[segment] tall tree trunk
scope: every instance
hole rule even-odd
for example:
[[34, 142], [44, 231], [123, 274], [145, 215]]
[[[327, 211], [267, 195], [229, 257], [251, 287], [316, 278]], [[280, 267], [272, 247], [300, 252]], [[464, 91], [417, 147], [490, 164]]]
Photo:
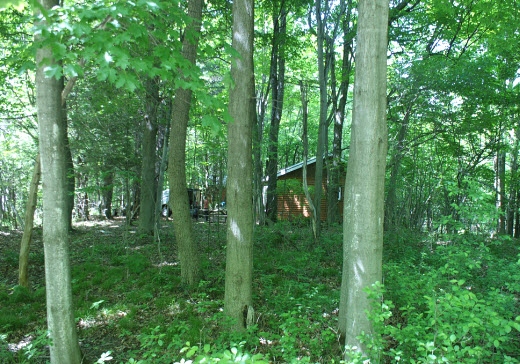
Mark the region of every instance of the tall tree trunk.
[[[47, 303], [47, 321], [52, 343], [50, 347], [50, 358], [52, 364], [73, 364], [81, 362], [81, 357], [73, 313], [70, 266], [69, 257], [67, 214], [67, 168], [65, 138], [66, 129], [61, 100], [62, 85], [59, 80], [45, 77], [44, 69], [50, 65], [55, 64], [50, 47], [37, 48], [36, 55], [37, 72], [35, 77], [36, 90], [43, 192], [43, 234], [45, 261], [46, 291]], [[40, 0], [43, 9], [49, 9], [60, 4], [54, 0]]]
[[403, 156], [404, 148], [404, 142], [407, 136], [409, 120], [411, 112], [412, 105], [410, 104], [401, 123], [397, 137], [397, 142], [394, 148], [391, 165], [391, 171], [386, 200], [385, 205], [385, 220], [384, 222], [385, 230], [392, 230], [398, 228], [398, 221], [396, 207], [397, 199], [396, 195], [397, 189], [397, 183], [400, 171], [401, 164], [401, 160]]
[[502, 235], [506, 233], [506, 222], [505, 224], [506, 216], [506, 208], [507, 204], [506, 200], [505, 179], [505, 170], [506, 154], [505, 149], [502, 145], [498, 153], [497, 162], [497, 173], [498, 185], [497, 183], [498, 193], [497, 192], [499, 212], [500, 213], [499, 220], [498, 233]]
[[[266, 217], [272, 221], [277, 221], [277, 195], [276, 191], [277, 185], [278, 155], [278, 140], [280, 123], [283, 109], [285, 76], [285, 54], [283, 53], [286, 34], [286, 26], [287, 10], [285, 4], [285, 0], [281, 0], [279, 14], [274, 14], [273, 19], [274, 23], [271, 59], [270, 77], [272, 97], [271, 120], [269, 134], [266, 169], [266, 175], [268, 179], [266, 209]], [[275, 12], [277, 11], [275, 6]]]
[[[200, 275], [200, 260], [197, 243], [193, 236], [192, 226], [186, 180], [186, 138], [192, 94], [191, 89], [178, 88], [175, 93], [175, 97], [172, 108], [173, 109], [170, 136], [169, 169], [170, 199], [181, 268], [181, 278], [184, 283], [192, 286], [198, 283]], [[188, 16], [195, 20], [187, 26], [186, 33], [191, 35], [184, 35], [182, 55], [194, 68], [195, 65], [202, 14], [203, 0], [190, 0], [188, 4]]]
[[265, 223], [265, 215], [263, 199], [262, 165], [261, 158], [263, 127], [263, 116], [261, 119], [256, 111], [256, 107], [259, 103], [256, 99], [255, 87], [253, 89], [253, 96], [251, 102], [253, 121], [253, 147], [254, 169], [254, 189], [253, 193], [254, 197], [253, 201], [254, 221], [258, 221], [261, 226]]
[[41, 171], [40, 154], [38, 154], [35, 161], [33, 174], [31, 182], [30, 189], [25, 212], [25, 225], [20, 248], [19, 263], [19, 285], [28, 288], [29, 286], [28, 267], [29, 253], [33, 230], [34, 214], [37, 204], [38, 187], [40, 182]]
[[520, 238], [520, 212], [518, 208], [518, 206], [520, 203], [520, 187], [517, 191], [517, 195], [516, 198], [517, 204], [515, 216], [515, 220], [514, 235], [515, 238]]
[[[351, 32], [350, 25], [350, 20], [352, 12], [352, 0], [349, 0], [347, 6], [347, 13], [343, 20], [342, 24], [344, 37], [341, 81], [338, 94], [339, 100], [337, 107], [335, 108], [332, 159], [332, 165], [330, 169], [330, 183], [328, 187], [328, 215], [327, 222], [334, 223], [341, 221], [338, 200], [340, 196], [340, 184], [342, 169], [341, 170], [342, 158], [342, 144], [343, 128], [350, 82], [350, 76], [352, 69], [352, 56], [353, 38], [345, 36]], [[331, 65], [331, 76], [336, 66]], [[335, 84], [335, 78], [330, 82]]]
[[72, 232], [72, 219], [74, 207], [75, 191], [75, 184], [74, 165], [73, 160], [68, 134], [68, 125], [66, 100], [67, 94], [64, 94], [65, 87], [64, 82], [64, 78], [61, 78], [60, 81], [62, 90], [61, 95], [62, 114], [64, 126], [65, 127], [64, 138], [65, 153], [66, 163], [67, 193], [66, 197], [67, 203], [67, 222], [68, 230]]
[[110, 220], [113, 219], [112, 212], [113, 187], [113, 172], [114, 171], [110, 170], [103, 173], [103, 185], [102, 192], [103, 190], [102, 197], [103, 197], [102, 206], [103, 206], [102, 211], [106, 218]]
[[[155, 214], [154, 241], [158, 241], [159, 239], [160, 222], [162, 206], [162, 196], [164, 181], [164, 177], [167, 165], [169, 148], [169, 141], [168, 137], [169, 131], [169, 124], [165, 132], [165, 136], [164, 140], [161, 160], [159, 170], [158, 187], [156, 191], [155, 208]], [[171, 102], [170, 105], [170, 111], [169, 115], [171, 115]]]
[[233, 320], [233, 328], [238, 331], [252, 324], [254, 314], [252, 298], [253, 248], [252, 177], [252, 138], [253, 118], [250, 98], [253, 94], [254, 80], [253, 57], [254, 17], [254, 0], [234, 0], [233, 5], [233, 36], [232, 45], [239, 55], [232, 63], [231, 76], [234, 82], [234, 87], [230, 90], [229, 103], [229, 112], [233, 120], [228, 123], [228, 178], [227, 186], [228, 220], [226, 259], [224, 313]]
[[141, 198], [139, 218], [139, 229], [140, 233], [148, 235], [153, 235], [154, 227], [155, 198], [157, 185], [155, 179], [156, 143], [158, 127], [157, 122], [157, 110], [159, 102], [159, 90], [158, 79], [149, 78], [145, 81], [146, 95], [146, 111], [144, 123], [144, 127], [142, 149], [143, 156], [141, 170]]
[[256, 108], [257, 110], [254, 115], [256, 118], [256, 126], [254, 129], [253, 140], [256, 145], [254, 148], [254, 177], [256, 182], [255, 189], [255, 207], [256, 219], [260, 225], [264, 225], [266, 221], [266, 214], [264, 202], [264, 186], [262, 181], [263, 177], [263, 171], [261, 155], [262, 149], [264, 125], [267, 104], [270, 92], [270, 87], [271, 83], [270, 79], [266, 80], [266, 76], [262, 74], [262, 81], [260, 91], [257, 92], [256, 101]]
[[308, 86], [304, 85], [303, 81], [300, 81], [300, 85], [302, 104], [302, 133], [303, 155], [303, 165], [302, 169], [303, 177], [303, 187], [304, 193], [311, 211], [311, 224], [313, 233], [313, 237], [315, 242], [317, 241], [316, 212], [316, 209], [309, 191], [307, 180], [307, 169], [308, 147], [308, 134], [307, 130], [308, 118], [308, 101], [307, 94]]
[[389, 8], [389, 0], [361, 0], [358, 6], [359, 18], [358, 22], [353, 114], [350, 152], [345, 184], [345, 198], [343, 232], [343, 268], [340, 301], [339, 326], [341, 334], [345, 337], [345, 344], [350, 347], [356, 347], [359, 352], [365, 352], [365, 346], [358, 338], [362, 333], [369, 334], [373, 332], [371, 324], [364, 312], [371, 307], [367, 295], [363, 290], [378, 281], [382, 282], [382, 262], [385, 170], [387, 147], [386, 103], [387, 35], [387, 23]]
[[[68, 132], [66, 130], [65, 135], [65, 149], [67, 172], [67, 221], [68, 230], [71, 231], [73, 230], [72, 225], [72, 220], [74, 208], [75, 192], [75, 182], [74, 165], [68, 136]], [[65, 117], [65, 126], [67, 126], [67, 120]], [[66, 108], [63, 113], [66, 115]]]
[[511, 178], [509, 195], [507, 209], [507, 234], [513, 237], [514, 235], [514, 231], [515, 215], [518, 214], [518, 202], [516, 198], [518, 189], [518, 152], [520, 132], [520, 128], [518, 126], [515, 131], [515, 140], [511, 158], [512, 159], [511, 166]]
[[322, 17], [321, 0], [316, 0], [315, 4], [317, 21], [317, 42], [318, 64], [318, 72], [320, 95], [320, 109], [318, 136], [316, 157], [315, 184], [314, 205], [316, 209], [316, 233], [319, 238], [321, 227], [321, 203], [323, 192], [323, 175], [324, 161], [327, 139], [327, 77], [325, 67], [324, 51], [325, 31], [325, 25]]

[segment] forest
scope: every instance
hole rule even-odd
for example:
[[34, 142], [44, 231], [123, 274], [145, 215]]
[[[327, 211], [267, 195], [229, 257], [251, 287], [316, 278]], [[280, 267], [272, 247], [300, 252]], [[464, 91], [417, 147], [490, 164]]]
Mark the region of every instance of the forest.
[[0, 0], [0, 363], [166, 363], [520, 363], [520, 2], [514, 0], [23, 0]]

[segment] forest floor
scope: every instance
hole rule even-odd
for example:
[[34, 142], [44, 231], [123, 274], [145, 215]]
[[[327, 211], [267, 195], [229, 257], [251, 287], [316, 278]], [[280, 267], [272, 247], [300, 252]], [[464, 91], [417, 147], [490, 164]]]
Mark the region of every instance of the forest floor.
[[[230, 333], [223, 311], [226, 230], [224, 224], [210, 224], [200, 220], [193, 224], [200, 251], [203, 277], [197, 288], [189, 289], [181, 284], [179, 263], [171, 220], [163, 220], [159, 242], [137, 233], [135, 224], [127, 228], [122, 218], [110, 221], [98, 220], [76, 223], [70, 237], [73, 299], [80, 344], [86, 363], [176, 363], [194, 351], [183, 348], [194, 347], [212, 357], [239, 356], [241, 352], [261, 355], [268, 363], [338, 363], [343, 354], [337, 330], [342, 253], [342, 231], [339, 225], [324, 229], [319, 243], [313, 243], [310, 227], [305, 222], [281, 223], [255, 229], [253, 298], [255, 307], [255, 325], [243, 333]], [[372, 356], [379, 363], [520, 363], [520, 245], [518, 240], [505, 237], [498, 238], [475, 234], [442, 235], [411, 232], [403, 229], [394, 233], [386, 233], [383, 266], [384, 289], [375, 293], [376, 300], [370, 315], [377, 333], [369, 342]], [[18, 286], [18, 253], [21, 236], [20, 231], [0, 230], [0, 363], [46, 363], [49, 359], [49, 340], [46, 335], [44, 259], [41, 228], [36, 228], [30, 255], [30, 291]], [[347, 362], [363, 362], [356, 359]]]
[[[337, 334], [337, 318], [339, 295], [341, 248], [341, 236], [338, 226], [327, 232], [327, 243], [319, 246], [312, 244], [310, 228], [305, 225], [284, 224], [269, 228], [259, 228], [255, 238], [254, 297], [256, 312], [256, 326], [247, 332], [239, 335], [228, 334], [222, 310], [224, 287], [226, 225], [204, 222], [201, 218], [193, 225], [201, 253], [203, 278], [197, 288], [189, 290], [181, 284], [177, 252], [171, 220], [163, 220], [159, 243], [136, 233], [136, 222], [129, 229], [121, 218], [110, 221], [101, 220], [76, 223], [70, 237], [73, 299], [81, 349], [88, 362], [93, 363], [103, 356], [115, 363], [127, 362], [133, 358], [144, 363], [172, 363], [182, 357], [179, 351], [188, 343], [202, 346], [209, 344], [212, 350], [223, 350], [246, 341], [239, 350], [266, 354], [274, 362], [284, 362], [291, 358], [310, 356], [316, 362], [327, 362], [341, 355]], [[0, 231], [0, 362], [19, 362], [40, 363], [49, 359], [46, 333], [44, 258], [41, 227], [34, 230], [30, 259], [30, 291], [17, 286], [18, 272], [18, 252], [22, 233], [18, 231]]]

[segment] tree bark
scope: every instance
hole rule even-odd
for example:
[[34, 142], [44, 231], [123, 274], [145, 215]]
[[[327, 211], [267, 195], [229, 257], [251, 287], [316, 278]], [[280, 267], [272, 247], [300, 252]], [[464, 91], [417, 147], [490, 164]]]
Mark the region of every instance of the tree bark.
[[498, 153], [497, 162], [498, 196], [498, 205], [500, 214], [499, 219], [498, 234], [502, 235], [506, 233], [506, 208], [507, 204], [506, 200], [505, 179], [505, 170], [506, 154], [505, 150], [502, 145]]
[[62, 114], [64, 126], [65, 127], [64, 138], [65, 153], [66, 163], [67, 193], [66, 197], [67, 203], [67, 222], [68, 230], [71, 231], [73, 230], [72, 225], [72, 220], [74, 207], [75, 193], [75, 184], [74, 165], [68, 134], [68, 124], [67, 113], [66, 98], [68, 95], [68, 93], [64, 93], [64, 78], [60, 78], [61, 90], [60, 98], [62, 109]]
[[261, 225], [265, 225], [266, 219], [266, 214], [264, 201], [263, 188], [264, 186], [262, 181], [263, 177], [263, 170], [261, 156], [263, 140], [263, 134], [265, 117], [268, 100], [270, 92], [270, 79], [266, 80], [266, 76], [262, 74], [262, 81], [260, 89], [256, 95], [256, 110], [254, 116], [256, 119], [256, 128], [254, 128], [253, 140], [255, 144], [253, 152], [254, 154], [254, 177], [256, 182], [255, 187], [255, 206], [256, 220]]
[[41, 172], [40, 154], [38, 153], [35, 161], [33, 174], [31, 182], [30, 189], [25, 212], [25, 225], [20, 248], [19, 263], [19, 285], [24, 287], [29, 288], [28, 263], [29, 257], [29, 253], [33, 230], [34, 214], [37, 204], [38, 187], [40, 182]]
[[[164, 177], [167, 166], [168, 155], [169, 151], [169, 141], [168, 137], [169, 131], [169, 125], [167, 125], [165, 135], [167, 136], [164, 138], [162, 154], [159, 170], [158, 187], [156, 191], [155, 206], [155, 214], [154, 241], [159, 241], [160, 221], [161, 217], [162, 205], [162, 196], [164, 181]], [[171, 115], [171, 103], [169, 103], [170, 107], [169, 106], [170, 111], [169, 115]], [[169, 215], [167, 211], [166, 216]]]
[[303, 165], [302, 169], [303, 187], [304, 193], [310, 208], [311, 212], [311, 223], [313, 234], [314, 241], [316, 242], [317, 240], [316, 213], [316, 209], [309, 191], [307, 180], [307, 169], [308, 147], [308, 134], [307, 130], [308, 118], [308, 110], [307, 85], [304, 85], [303, 81], [300, 81], [300, 85], [302, 104], [302, 133], [303, 155]]
[[[62, 85], [59, 80], [52, 78], [47, 78], [43, 72], [46, 67], [55, 63], [50, 47], [39, 47], [36, 52], [36, 90], [43, 192], [43, 238], [44, 244], [48, 327], [53, 344], [50, 347], [50, 358], [52, 364], [75, 364], [81, 362], [81, 357], [73, 313], [70, 264], [69, 257], [67, 214], [67, 168], [65, 138], [66, 129], [61, 100]], [[44, 9], [50, 9], [59, 3], [54, 0], [39, 0]]]
[[146, 111], [144, 123], [142, 150], [143, 156], [141, 170], [141, 198], [139, 218], [139, 233], [147, 235], [153, 235], [154, 231], [154, 220], [156, 188], [155, 173], [156, 151], [156, 143], [158, 127], [157, 122], [157, 110], [159, 102], [159, 92], [158, 79], [153, 79], [149, 78], [145, 81], [146, 97]]
[[[170, 136], [169, 169], [170, 201], [181, 268], [181, 278], [184, 283], [190, 286], [197, 284], [200, 277], [200, 260], [197, 243], [193, 236], [189, 202], [186, 179], [186, 138], [192, 94], [191, 89], [178, 88], [175, 93], [175, 97], [172, 108], [172, 118]], [[182, 53], [184, 58], [195, 67], [203, 4], [203, 0], [190, 0], [188, 4], [188, 16], [195, 20], [187, 28], [185, 32], [193, 36], [184, 36]]]
[[265, 223], [265, 213], [263, 200], [262, 165], [261, 158], [263, 126], [263, 119], [259, 118], [256, 109], [258, 103], [256, 99], [255, 87], [253, 87], [253, 96], [251, 100], [252, 113], [253, 117], [253, 147], [254, 169], [254, 192], [253, 190], [254, 198], [254, 221], [262, 225]]
[[318, 136], [316, 158], [315, 182], [314, 205], [316, 209], [316, 234], [319, 238], [321, 229], [321, 203], [323, 192], [323, 181], [324, 155], [326, 149], [327, 139], [327, 77], [325, 67], [324, 51], [325, 29], [325, 25], [322, 19], [321, 0], [316, 0], [315, 4], [317, 21], [317, 42], [318, 64], [318, 72], [320, 95], [320, 109]]
[[[350, 82], [350, 76], [352, 69], [352, 59], [353, 37], [346, 37], [352, 31], [350, 28], [350, 20], [352, 12], [352, 0], [349, 0], [347, 6], [347, 13], [343, 20], [343, 30], [344, 38], [342, 68], [341, 81], [338, 94], [339, 101], [336, 109], [335, 107], [332, 159], [332, 165], [330, 169], [328, 191], [329, 195], [328, 200], [328, 214], [327, 221], [330, 223], [342, 222], [339, 211], [340, 182], [342, 158], [342, 144], [343, 128]], [[331, 67], [331, 77], [335, 67], [333, 64]], [[331, 81], [332, 85], [336, 82], [334, 77]]]
[[361, 0], [358, 6], [358, 21], [353, 113], [350, 153], [345, 184], [345, 197], [343, 231], [343, 268], [340, 300], [339, 327], [346, 345], [364, 353], [366, 348], [358, 338], [363, 333], [372, 334], [372, 326], [365, 313], [371, 306], [364, 289], [376, 282], [382, 280], [382, 263], [385, 169], [387, 148], [386, 99], [387, 22], [389, 7], [389, 0]]
[[278, 142], [280, 122], [282, 116], [284, 96], [285, 72], [285, 57], [283, 51], [286, 33], [286, 24], [287, 12], [285, 4], [285, 0], [282, 0], [279, 14], [274, 14], [273, 19], [274, 23], [271, 59], [270, 79], [272, 96], [271, 119], [269, 135], [266, 170], [266, 175], [268, 179], [267, 191], [266, 212], [266, 217], [272, 221], [277, 221], [277, 195], [276, 191], [277, 185], [278, 155]]
[[518, 152], [520, 132], [520, 128], [518, 126], [515, 131], [515, 140], [511, 158], [512, 159], [511, 166], [511, 176], [510, 189], [508, 201], [507, 214], [507, 234], [513, 237], [514, 235], [514, 231], [515, 217], [518, 213], [518, 202], [516, 198], [518, 189]]
[[400, 172], [401, 162], [404, 152], [404, 143], [408, 132], [408, 128], [412, 105], [410, 104], [407, 109], [406, 113], [401, 123], [397, 137], [397, 142], [395, 146], [393, 155], [392, 157], [390, 177], [385, 205], [385, 219], [384, 223], [386, 231], [397, 229], [399, 225], [398, 216], [396, 209], [397, 197], [396, 198], [398, 177]]
[[113, 187], [113, 173], [110, 169], [110, 171], [104, 172], [103, 179], [103, 187], [102, 192], [103, 199], [102, 203], [103, 207], [102, 211], [107, 219], [113, 219], [112, 212]]
[[232, 47], [241, 55], [232, 62], [231, 75], [235, 85], [230, 91], [229, 110], [232, 120], [228, 124], [228, 173], [227, 192], [228, 214], [224, 308], [225, 314], [233, 320], [233, 330], [241, 330], [252, 324], [254, 313], [252, 304], [253, 242], [252, 181], [252, 137], [253, 119], [252, 110], [250, 106], [254, 76], [253, 64], [254, 0], [234, 0], [233, 5], [233, 34]]

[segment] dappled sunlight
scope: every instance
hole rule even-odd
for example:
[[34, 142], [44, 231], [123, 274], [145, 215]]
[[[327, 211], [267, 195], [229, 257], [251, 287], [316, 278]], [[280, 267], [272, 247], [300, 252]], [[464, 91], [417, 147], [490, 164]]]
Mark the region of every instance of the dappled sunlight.
[[238, 225], [234, 219], [232, 219], [229, 224], [231, 231], [237, 240], [241, 241], [242, 239], [242, 237], [240, 229], [238, 226]]
[[170, 266], [178, 266], [179, 264], [179, 262], [169, 262], [163, 261], [165, 262], [162, 262], [158, 264], [155, 264], [152, 266], [156, 267], [161, 268], [159, 267]]
[[354, 266], [354, 274], [356, 282], [361, 283], [363, 282], [363, 277], [365, 273], [365, 269], [363, 263], [361, 259], [358, 259], [355, 265]]
[[26, 337], [25, 337], [17, 343], [8, 343], [8, 350], [15, 353], [31, 344], [35, 338], [35, 336], [34, 335], [30, 335]]
[[81, 329], [86, 329], [103, 325], [114, 322], [128, 315], [128, 311], [108, 309], [103, 309], [95, 316], [89, 316], [82, 318], [78, 319], [78, 327], [83, 328]]

